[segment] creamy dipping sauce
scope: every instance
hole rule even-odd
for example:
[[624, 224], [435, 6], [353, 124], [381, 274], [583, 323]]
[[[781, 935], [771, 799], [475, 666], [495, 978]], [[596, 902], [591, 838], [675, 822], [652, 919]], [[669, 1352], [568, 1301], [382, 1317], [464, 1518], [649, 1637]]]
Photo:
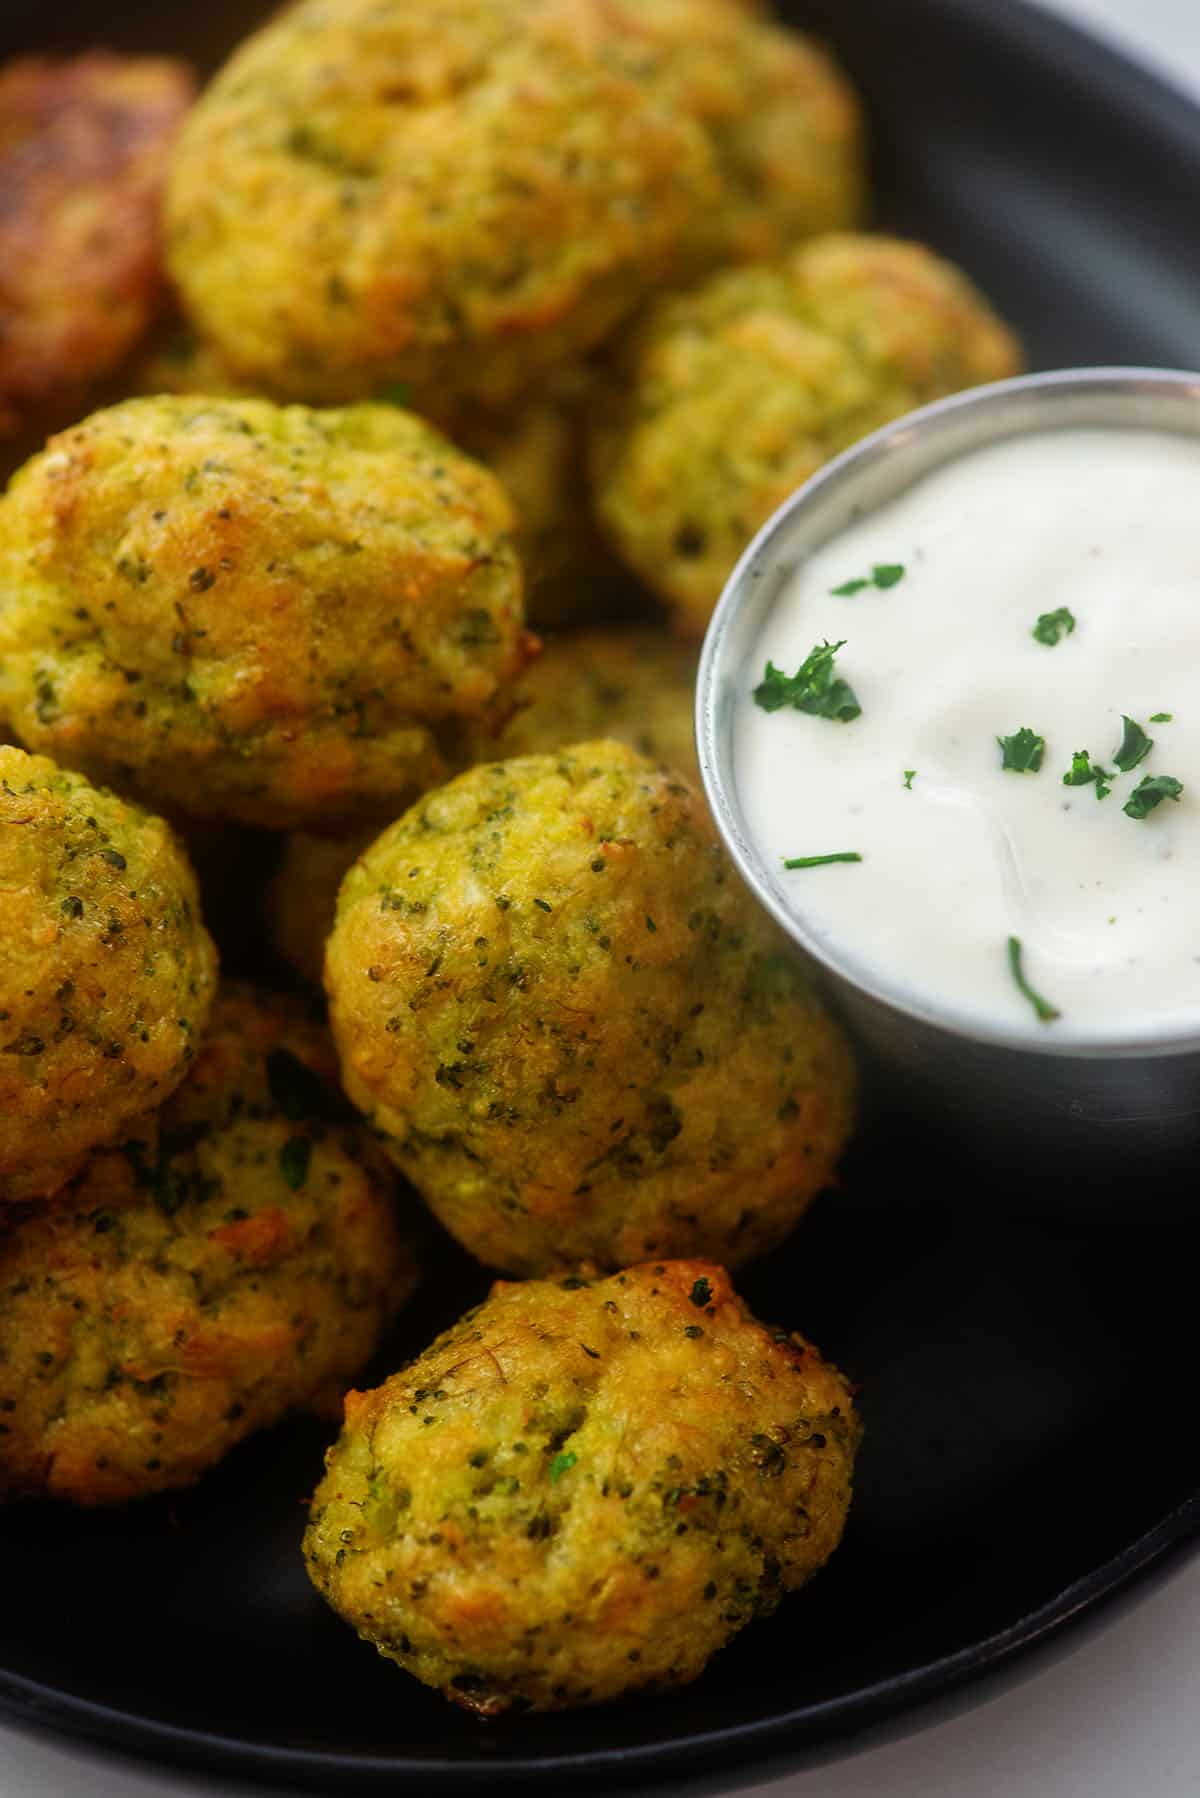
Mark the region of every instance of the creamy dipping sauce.
[[[1163, 432], [1115, 428], [1034, 432], [961, 457], [828, 542], [790, 577], [764, 627], [735, 709], [734, 774], [746, 822], [786, 904], [835, 964], [905, 1002], [962, 1025], [1024, 1033], [1047, 1042], [1130, 1040], [1200, 1028], [1200, 441]], [[844, 639], [832, 673], [850, 686], [862, 713], [847, 723], [791, 708], [766, 711], [752, 697], [768, 660], [791, 677], [817, 645]], [[1028, 730], [1045, 741], [1038, 771], [1007, 770], [998, 740]], [[1183, 788], [1136, 819], [1123, 809], [1143, 781], [1168, 775]], [[1097, 784], [1063, 785], [1080, 750], [1112, 777], [1102, 799]], [[1008, 940], [1016, 938], [1024, 980], [1060, 1015], [1044, 1022], [1013, 976]], [[859, 854], [863, 860], [785, 871], [785, 858]], [[1122, 720], [1130, 718], [1154, 745], [1128, 772], [1117, 765], [1139, 745]], [[1035, 638], [1040, 617], [1066, 610], [1056, 643]], [[1028, 760], [1026, 737], [1007, 753]], [[857, 591], [836, 595], [832, 589], [865, 580]]]

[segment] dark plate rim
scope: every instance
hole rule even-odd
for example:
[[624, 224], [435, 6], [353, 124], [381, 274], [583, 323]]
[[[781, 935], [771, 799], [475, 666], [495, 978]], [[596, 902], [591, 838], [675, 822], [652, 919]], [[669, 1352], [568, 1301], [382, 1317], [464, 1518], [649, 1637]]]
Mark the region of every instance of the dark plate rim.
[[1006, 1628], [950, 1654], [831, 1699], [803, 1705], [768, 1718], [634, 1747], [493, 1761], [482, 1755], [475, 1765], [460, 1759], [363, 1755], [272, 1746], [222, 1734], [162, 1723], [69, 1695], [22, 1676], [0, 1671], [0, 1715], [24, 1726], [106, 1744], [178, 1766], [256, 1774], [275, 1783], [338, 1773], [352, 1788], [410, 1779], [438, 1780], [446, 1790], [462, 1790], [483, 1771], [495, 1785], [538, 1782], [574, 1775], [619, 1774], [655, 1783], [705, 1768], [712, 1774], [736, 1755], [741, 1772], [761, 1771], [766, 1760], [785, 1758], [789, 1748], [828, 1746], [834, 1754], [860, 1729], [900, 1718], [969, 1684], [995, 1679], [1037, 1649], [1048, 1649], [1076, 1624], [1149, 1582], [1156, 1571], [1168, 1575], [1200, 1550], [1200, 1493], [1194, 1494], [1127, 1547]]
[[1116, 40], [1097, 34], [1046, 8], [1036, 0], [955, 0], [954, 12], [974, 29], [988, 33], [1000, 46], [1031, 56], [1070, 65], [1073, 74], [1094, 92], [1114, 96], [1121, 112], [1138, 114], [1138, 123], [1148, 136], [1189, 137], [1193, 150], [1200, 150], [1200, 105], [1156, 68], [1137, 59], [1136, 51], [1127, 52]]
[[[1079, 1626], [1179, 1568], [1200, 1548], [1200, 1489], [1123, 1549], [1002, 1629], [961, 1649], [827, 1700], [799, 1704], [769, 1717], [635, 1746], [499, 1760], [482, 1753], [473, 1761], [282, 1747], [156, 1720], [99, 1703], [0, 1668], [0, 1719], [41, 1734], [99, 1744], [160, 1764], [329, 1790], [329, 1775], [339, 1776], [338, 1791], [391, 1788], [415, 1779], [436, 1782], [443, 1792], [475, 1790], [481, 1774], [496, 1785], [531, 1785], [570, 1777], [587, 1782], [637, 1779], [653, 1784], [700, 1778], [709, 1789], [727, 1790], [824, 1752], [827, 1759], [865, 1745], [886, 1725], [895, 1733], [921, 1727], [923, 1710], [977, 1687], [963, 1702], [985, 1697], [989, 1686], [1034, 1670], [1037, 1651], [1066, 1646]], [[1185, 93], [1110, 43], [1026, 0], [955, 0], [955, 15], [1001, 50], [1057, 64], [1138, 125], [1147, 142], [1200, 159], [1200, 110]]]

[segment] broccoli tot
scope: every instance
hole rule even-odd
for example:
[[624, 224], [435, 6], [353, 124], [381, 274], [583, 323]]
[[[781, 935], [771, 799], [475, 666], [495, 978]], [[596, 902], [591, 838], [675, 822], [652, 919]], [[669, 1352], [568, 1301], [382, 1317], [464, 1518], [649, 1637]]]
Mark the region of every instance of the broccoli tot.
[[706, 1254], [736, 1264], [777, 1244], [832, 1174], [852, 1121], [855, 1072], [844, 1037], [813, 995], [790, 950], [746, 894], [724, 854], [699, 790], [618, 742], [601, 741], [479, 766], [420, 801], [358, 857], [342, 884], [325, 974], [346, 1089], [444, 1225], [484, 1263], [526, 1275], [586, 1259], [614, 1267], [653, 1255]]
[[174, 158], [166, 206], [167, 259], [191, 316], [236, 372], [282, 397], [319, 401], [370, 397], [402, 383], [422, 410], [464, 400], [508, 406], [540, 378], [589, 350], [676, 265], [694, 210], [717, 201], [719, 180], [705, 131], [657, 78], [663, 55], [603, 0], [443, 0], [435, 12], [400, 0], [299, 0], [241, 44], [192, 112]]
[[465, 731], [503, 723], [528, 652], [511, 507], [497, 480], [424, 422], [395, 406], [367, 405], [324, 411], [247, 399], [179, 395], [128, 400], [59, 435], [18, 473], [0, 504], [0, 707], [24, 742], [163, 807], [269, 827], [348, 828], [408, 799], [462, 762]]
[[242, 1438], [300, 1406], [328, 1406], [362, 1368], [385, 1324], [416, 1283], [415, 1263], [394, 1214], [391, 1171], [358, 1125], [341, 1123], [329, 1039], [295, 1002], [236, 987], [223, 991], [188, 1078], [164, 1108], [121, 1148], [96, 1153], [56, 1205], [16, 1222], [0, 1245], [0, 1494], [49, 1497], [85, 1505], [117, 1503], [191, 1484]]
[[495, 759], [553, 750], [571, 743], [606, 736], [625, 742], [655, 762], [672, 767], [694, 779], [698, 774], [694, 720], [696, 657], [693, 649], [660, 630], [646, 629], [580, 631], [552, 640], [518, 684], [515, 716], [481, 759]]
[[193, 97], [194, 80], [185, 63], [161, 57], [128, 57], [95, 50], [70, 58], [21, 57], [0, 68], [0, 440], [36, 431], [37, 436], [80, 411], [90, 388], [115, 372], [159, 311], [166, 294], [159, 239], [161, 200], [170, 146]]
[[[142, 1114], [164, 1102], [186, 1073], [207, 1020], [216, 980], [216, 951], [201, 918], [195, 877], [178, 840], [164, 821], [40, 757], [0, 745], [0, 888], [4, 945], [0, 957], [0, 1209], [6, 1201], [49, 1197], [78, 1171], [90, 1151], [137, 1127]], [[46, 707], [56, 703], [48, 675], [40, 682]]]
[[343, 403], [404, 384], [418, 408], [439, 416], [447, 403], [506, 408], [594, 349], [650, 294], [715, 264], [778, 252], [803, 233], [856, 223], [863, 188], [860, 108], [841, 75], [808, 41], [727, 0], [466, 0], [443, 0], [435, 10], [395, 0], [299, 0], [241, 45], [194, 109], [174, 158], [166, 208], [168, 262], [191, 315], [235, 373], [279, 397]]
[[720, 271], [688, 292], [664, 296], [644, 313], [615, 349], [605, 405], [597, 407], [590, 446], [597, 512], [617, 552], [666, 600], [680, 633], [699, 640], [736, 559], [771, 513], [829, 459], [902, 413], [949, 393], [1018, 372], [1020, 348], [982, 297], [957, 269], [920, 246], [887, 238], [838, 233], [811, 239], [770, 262]]
[[[663, 632], [650, 630], [594, 630], [563, 635], [548, 644], [516, 686], [514, 717], [498, 736], [481, 734], [474, 749], [481, 761], [555, 749], [574, 741], [603, 734], [627, 742], [657, 763], [670, 765], [694, 776], [697, 772], [693, 723], [695, 654]], [[339, 888], [348, 869], [379, 832], [368, 830], [349, 837], [328, 838], [301, 831], [289, 834], [267, 890], [267, 917], [273, 941], [286, 961], [313, 985], [321, 985], [325, 945], [333, 925]]]
[[326, 942], [333, 925], [338, 893], [342, 880], [355, 859], [374, 839], [377, 832], [369, 831], [347, 838], [325, 838], [305, 832], [291, 832], [284, 839], [279, 861], [265, 890], [266, 916], [272, 942], [285, 961], [314, 987], [321, 987]]
[[687, 1684], [734, 1634], [817, 1574], [838, 1545], [846, 1515], [859, 1430], [848, 1383], [808, 1342], [757, 1323], [717, 1265], [665, 1261], [634, 1267], [609, 1279], [498, 1285], [488, 1300], [375, 1391], [347, 1395], [344, 1426], [314, 1499], [304, 1548], [311, 1578], [335, 1610], [383, 1655], [469, 1710], [492, 1716], [509, 1708], [558, 1709]]

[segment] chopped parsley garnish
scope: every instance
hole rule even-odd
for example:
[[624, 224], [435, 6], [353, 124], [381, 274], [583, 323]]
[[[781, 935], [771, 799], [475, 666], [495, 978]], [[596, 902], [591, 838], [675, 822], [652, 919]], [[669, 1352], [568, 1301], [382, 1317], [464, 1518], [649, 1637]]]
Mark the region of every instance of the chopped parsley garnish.
[[904, 577], [906, 570], [904, 565], [894, 564], [883, 564], [874, 566], [872, 573], [872, 581], [876, 588], [883, 590], [890, 589], [899, 583]]
[[707, 1278], [701, 1277], [695, 1281], [689, 1295], [691, 1303], [699, 1308], [707, 1306], [711, 1299], [711, 1284]]
[[872, 586], [880, 590], [887, 590], [898, 584], [904, 577], [906, 570], [904, 565], [896, 564], [878, 564], [873, 567], [869, 576], [850, 579], [830, 591], [835, 596], [852, 596]]
[[578, 1462], [578, 1455], [570, 1450], [556, 1454], [550, 1464], [549, 1473], [551, 1482], [555, 1483]]
[[1020, 772], [1037, 772], [1041, 769], [1045, 748], [1045, 739], [1027, 727], [1022, 727], [1019, 731], [1011, 735], [996, 739], [1002, 751], [1002, 769]]
[[380, 390], [375, 397], [378, 403], [391, 405], [404, 408], [411, 404], [411, 387], [404, 383], [395, 383]]
[[1062, 784], [1072, 787], [1084, 786], [1095, 783], [1097, 800], [1104, 799], [1111, 791], [1111, 782], [1115, 777], [1112, 771], [1105, 770], [1100, 765], [1092, 763], [1087, 750], [1074, 752], [1071, 769], [1062, 777]]
[[308, 1174], [311, 1157], [311, 1142], [307, 1137], [293, 1136], [285, 1142], [279, 1153], [279, 1165], [282, 1176], [291, 1190], [298, 1191], [304, 1187]]
[[1018, 989], [1032, 1006], [1039, 1020], [1044, 1023], [1053, 1022], [1062, 1014], [1054, 1007], [1029, 984], [1024, 975], [1022, 965], [1022, 945], [1019, 938], [1009, 936], [1008, 941], [1008, 960], [1013, 979]]
[[1173, 722], [1173, 713], [1163, 711], [1150, 715], [1149, 721], [1158, 723]]
[[1052, 612], [1040, 614], [1032, 633], [1034, 639], [1047, 646], [1056, 646], [1064, 636], [1073, 633], [1076, 627], [1075, 617], [1068, 608], [1062, 607]]
[[1129, 772], [1141, 762], [1150, 752], [1153, 747], [1153, 739], [1148, 737], [1139, 724], [1127, 716], [1122, 714], [1124, 727], [1123, 740], [1118, 750], [1114, 752], [1113, 758], [1119, 768], [1124, 772]]
[[903, 770], [903, 785], [906, 790], [912, 790], [912, 782], [918, 772], [914, 769]]
[[1135, 820], [1145, 819], [1166, 797], [1177, 802], [1183, 790], [1182, 782], [1168, 775], [1145, 776], [1133, 791], [1123, 808], [1124, 813]]
[[793, 676], [789, 677], [771, 662], [767, 662], [762, 682], [754, 689], [753, 698], [762, 709], [772, 712], [788, 707], [816, 716], [847, 722], [859, 716], [862, 709], [849, 685], [843, 679], [834, 677], [835, 655], [844, 646], [845, 640], [815, 646]]
[[837, 863], [859, 863], [864, 859], [859, 852], [839, 852], [827, 854], [786, 859], [783, 864], [785, 869], [790, 870], [803, 869]]

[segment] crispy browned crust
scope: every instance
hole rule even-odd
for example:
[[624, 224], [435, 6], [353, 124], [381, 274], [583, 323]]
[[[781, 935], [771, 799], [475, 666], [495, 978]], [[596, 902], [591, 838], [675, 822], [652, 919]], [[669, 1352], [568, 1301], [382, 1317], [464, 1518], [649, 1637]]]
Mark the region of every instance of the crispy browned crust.
[[56, 415], [82, 397], [91, 381], [110, 372], [135, 345], [159, 306], [163, 286], [159, 225], [160, 197], [169, 145], [194, 93], [193, 77], [185, 64], [169, 58], [128, 58], [98, 50], [67, 60], [23, 58], [0, 70], [0, 438], [12, 436], [44, 410]]

